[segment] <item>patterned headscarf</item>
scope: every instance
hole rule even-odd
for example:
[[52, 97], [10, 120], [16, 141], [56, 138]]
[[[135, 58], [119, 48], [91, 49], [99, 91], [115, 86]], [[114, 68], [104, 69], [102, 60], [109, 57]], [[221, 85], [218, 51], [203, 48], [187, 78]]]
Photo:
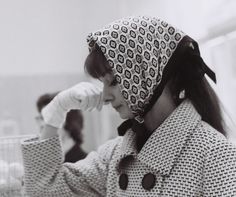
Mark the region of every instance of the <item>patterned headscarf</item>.
[[[158, 92], [156, 96], [157, 98], [162, 94], [164, 80], [163, 73], [164, 72], [168, 62], [172, 56], [178, 45], [185, 36], [186, 34], [167, 23], [155, 17], [137, 16], [139, 17], [132, 17], [126, 18], [113, 22], [101, 29], [88, 35], [87, 40], [91, 51], [95, 44], [95, 43], [100, 47], [111, 67], [113, 73], [119, 85], [122, 94], [129, 107], [134, 115], [136, 120], [141, 124], [143, 121], [143, 117], [148, 107], [155, 92]], [[156, 91], [161, 84], [163, 85], [160, 91]]]

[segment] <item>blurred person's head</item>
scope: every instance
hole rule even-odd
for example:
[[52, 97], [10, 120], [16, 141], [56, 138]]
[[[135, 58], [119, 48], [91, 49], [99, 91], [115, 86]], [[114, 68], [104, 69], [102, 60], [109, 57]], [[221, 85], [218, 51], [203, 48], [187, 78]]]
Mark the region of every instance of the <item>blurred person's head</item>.
[[[83, 116], [80, 110], [72, 110], [67, 113], [67, 114], [65, 122], [62, 129], [59, 130], [60, 138], [61, 136], [62, 143], [66, 143], [66, 139], [67, 141], [70, 137], [76, 144], [82, 144], [83, 140], [82, 140], [83, 120]], [[38, 99], [36, 103], [37, 107], [37, 109], [40, 115], [37, 117], [37, 121], [38, 121], [40, 127], [42, 127], [42, 122], [43, 122], [41, 114], [42, 109], [53, 100], [53, 99], [58, 93], [59, 92], [51, 94], [49, 93], [41, 95]]]

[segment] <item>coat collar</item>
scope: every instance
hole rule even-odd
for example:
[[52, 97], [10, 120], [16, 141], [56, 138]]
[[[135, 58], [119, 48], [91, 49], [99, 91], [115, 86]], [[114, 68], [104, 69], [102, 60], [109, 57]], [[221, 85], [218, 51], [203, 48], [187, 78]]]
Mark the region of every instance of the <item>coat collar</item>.
[[127, 131], [124, 136], [123, 141], [121, 146], [120, 157], [119, 162], [123, 159], [128, 156], [132, 156], [137, 158], [138, 160], [156, 171], [158, 171], [164, 176], [170, 174], [172, 168], [180, 154], [182, 149], [185, 145], [192, 132], [194, 131], [196, 126], [200, 121], [202, 119], [189, 100], [184, 100], [172, 113], [155, 131], [149, 138], [139, 153], [137, 153], [136, 146], [136, 135], [131, 129]]

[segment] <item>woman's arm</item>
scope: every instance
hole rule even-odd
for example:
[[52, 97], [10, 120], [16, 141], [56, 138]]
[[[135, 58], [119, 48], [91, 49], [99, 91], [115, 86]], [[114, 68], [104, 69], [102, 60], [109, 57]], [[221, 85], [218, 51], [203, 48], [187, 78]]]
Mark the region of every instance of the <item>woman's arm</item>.
[[22, 148], [25, 171], [25, 175], [24, 184], [26, 193], [30, 196], [35, 197], [70, 197], [75, 195], [80, 196], [86, 196], [93, 197], [106, 196], [106, 185], [109, 166], [113, 152], [121, 139], [120, 137], [109, 141], [103, 145], [96, 151], [91, 152], [86, 158], [75, 163], [63, 163], [63, 155], [59, 139], [57, 136], [41, 140], [36, 139], [38, 138], [26, 140], [22, 144]]
[[[44, 196], [61, 196], [65, 197], [73, 196], [75, 193], [81, 196], [97, 196], [104, 195], [105, 187], [105, 181], [101, 182], [97, 180], [106, 180], [106, 173], [109, 160], [102, 159], [107, 151], [99, 151], [91, 153], [86, 161], [73, 164], [63, 164], [64, 157], [62, 151], [59, 138], [57, 132], [58, 128], [61, 128], [65, 120], [67, 112], [72, 109], [91, 110], [95, 108], [100, 109], [102, 108], [103, 101], [102, 96], [102, 90], [90, 83], [83, 82], [61, 92], [42, 110], [42, 114], [45, 124], [39, 138], [30, 139], [23, 142], [22, 145], [23, 159], [25, 171], [25, 189], [29, 196], [41, 197]], [[92, 182], [90, 176], [92, 176]]]
[[40, 140], [48, 139], [49, 138], [58, 136], [58, 128], [52, 126], [47, 124], [46, 123], [40, 133]]

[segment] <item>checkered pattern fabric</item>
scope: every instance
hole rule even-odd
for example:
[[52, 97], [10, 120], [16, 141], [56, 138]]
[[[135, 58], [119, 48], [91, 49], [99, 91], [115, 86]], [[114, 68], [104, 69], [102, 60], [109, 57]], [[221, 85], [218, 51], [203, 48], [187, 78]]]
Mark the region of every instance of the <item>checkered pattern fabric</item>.
[[[68, 163], [63, 164], [61, 149], [58, 138], [51, 138], [46, 140], [40, 141], [36, 139], [30, 139], [23, 142], [22, 147], [25, 170], [25, 188], [30, 197], [67, 197], [76, 196], [97, 197], [101, 196], [114, 197], [155, 197], [159, 196], [172, 197], [183, 197], [187, 196], [192, 197], [202, 196], [207, 197], [231, 197], [236, 196], [236, 147], [227, 141], [224, 136], [203, 121], [191, 103], [187, 99], [156, 129], [138, 154], [135, 145], [136, 136], [132, 130], [128, 130], [123, 137], [118, 137], [101, 146], [96, 152], [91, 152], [86, 159], [79, 161], [76, 164]], [[119, 185], [119, 178], [121, 174], [127, 174], [127, 185], [126, 189], [121, 189]], [[155, 181], [150, 190], [144, 185], [149, 183], [143, 181], [145, 176], [151, 174]]]
[[95, 42], [100, 47], [110, 65], [118, 83], [124, 98], [138, 121], [143, 122], [142, 115], [144, 110], [149, 103], [154, 91], [158, 86], [162, 80], [163, 76], [163, 72], [170, 58], [177, 47], [178, 44], [185, 35], [184, 33], [164, 21], [153, 17], [139, 16], [137, 17], [132, 17], [126, 18], [116, 21], [97, 31], [90, 34], [87, 39], [90, 49], [94, 46]]

